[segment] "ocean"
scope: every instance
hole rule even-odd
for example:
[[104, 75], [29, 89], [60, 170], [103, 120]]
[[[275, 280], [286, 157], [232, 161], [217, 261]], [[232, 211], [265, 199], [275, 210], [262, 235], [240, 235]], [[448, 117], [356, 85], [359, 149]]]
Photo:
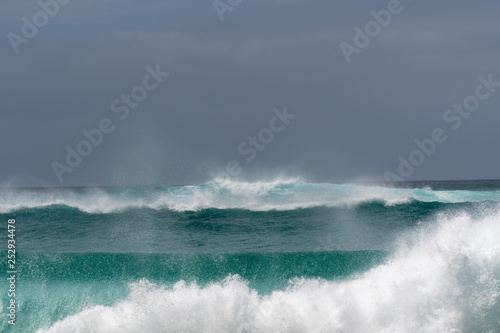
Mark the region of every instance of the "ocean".
[[[28, 333], [153, 332], [500, 332], [500, 181], [407, 182], [402, 184], [345, 184], [311, 183], [299, 178], [281, 178], [270, 181], [254, 182], [215, 180], [199, 185], [142, 187], [0, 188], [0, 252], [3, 261], [0, 265], [0, 331]], [[15, 238], [15, 296], [8, 296], [12, 288], [8, 264], [8, 240]], [[15, 298], [15, 325], [9, 324], [9, 304]], [[9, 220], [15, 220], [15, 237], [8, 233]]]

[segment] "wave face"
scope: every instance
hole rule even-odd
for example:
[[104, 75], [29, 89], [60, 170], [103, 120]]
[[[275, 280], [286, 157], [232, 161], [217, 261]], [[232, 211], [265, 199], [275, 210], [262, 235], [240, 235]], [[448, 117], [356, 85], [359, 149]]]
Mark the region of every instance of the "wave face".
[[435, 191], [429, 188], [410, 189], [344, 184], [309, 183], [294, 178], [263, 182], [242, 182], [227, 180], [216, 180], [200, 185], [186, 186], [135, 188], [118, 188], [40, 189], [0, 190], [0, 213], [8, 213], [20, 210], [56, 206], [64, 206], [78, 209], [88, 213], [110, 213], [133, 209], [147, 208], [157, 210], [170, 210], [179, 212], [209, 209], [242, 209], [254, 211], [291, 210], [318, 207], [338, 207], [358, 205], [363, 203], [380, 202], [389, 205], [405, 204], [412, 201], [450, 203], [500, 201], [500, 191], [474, 191], [466, 190], [444, 191]]
[[[291, 279], [300, 276], [305, 278], [340, 279], [365, 271], [371, 267], [382, 262], [386, 254], [379, 251], [358, 251], [352, 252], [259, 253], [215, 254], [160, 254], [68, 253], [58, 254], [18, 253], [17, 260], [22, 264], [17, 272], [23, 279], [19, 282], [17, 300], [22, 302], [25, 315], [28, 310], [31, 317], [31, 326], [26, 327], [27, 321], [20, 322], [24, 332], [33, 332], [38, 328], [52, 324], [87, 308], [109, 306], [128, 298], [131, 290], [137, 285], [152, 284], [166, 288], [175, 288], [180, 282], [210, 288], [215, 281], [223, 281], [229, 276], [239, 276], [238, 281], [245, 279], [245, 285], [262, 295], [270, 294], [275, 290], [285, 289]], [[77, 332], [79, 328], [63, 328], [63, 332]], [[0, 275], [7, 276], [6, 269], [2, 267]], [[90, 332], [92, 325], [87, 325], [84, 331]], [[6, 253], [2, 251], [1, 256], [6, 257]], [[113, 329], [118, 332], [118, 328]]]
[[[347, 184], [314, 184], [295, 179], [279, 179], [274, 181], [253, 183], [218, 180], [195, 186], [126, 188], [0, 189], [0, 221], [16, 218], [16, 262], [18, 273], [16, 288], [18, 319], [15, 328], [7, 324], [7, 279], [0, 279], [0, 332], [68, 333], [73, 332], [414, 332], [500, 332], [500, 187], [490, 182], [461, 182], [420, 184], [417, 188], [370, 186]], [[0, 244], [7, 244], [7, 233], [0, 233]], [[0, 265], [0, 276], [7, 276], [7, 266]], [[0, 250], [0, 256], [6, 257], [6, 247]]]

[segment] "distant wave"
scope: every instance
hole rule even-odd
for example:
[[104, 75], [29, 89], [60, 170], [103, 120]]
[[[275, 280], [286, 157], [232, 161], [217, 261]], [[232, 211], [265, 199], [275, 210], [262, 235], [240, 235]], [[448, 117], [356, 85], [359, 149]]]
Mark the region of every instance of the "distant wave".
[[182, 280], [170, 287], [144, 280], [131, 284], [129, 297], [111, 306], [94, 306], [67, 317], [46, 329], [40, 329], [38, 333], [79, 332], [244, 332], [498, 332], [500, 328], [499, 306], [500, 302], [500, 227], [498, 214], [475, 220], [465, 214], [453, 217], [438, 216], [438, 225], [423, 229], [403, 239], [399, 248], [389, 260], [360, 275], [342, 281], [299, 278], [291, 281], [288, 289], [275, 291], [268, 295], [261, 295], [238, 276], [229, 276], [224, 280], [204, 286], [189, 284]]
[[272, 181], [252, 182], [225, 180], [215, 180], [200, 185], [178, 186], [162, 186], [142, 188], [96, 188], [74, 189], [55, 188], [51, 189], [0, 189], [0, 213], [7, 213], [21, 210], [59, 205], [75, 208], [88, 213], [110, 213], [133, 209], [147, 208], [156, 210], [189, 211], [197, 211], [205, 209], [242, 209], [254, 211], [291, 210], [315, 207], [350, 207], [365, 203], [379, 202], [389, 206], [409, 203], [413, 201], [449, 203], [500, 201], [500, 191], [435, 191], [429, 188], [419, 189], [410, 189], [348, 184], [308, 183], [296, 178], [285, 178]]

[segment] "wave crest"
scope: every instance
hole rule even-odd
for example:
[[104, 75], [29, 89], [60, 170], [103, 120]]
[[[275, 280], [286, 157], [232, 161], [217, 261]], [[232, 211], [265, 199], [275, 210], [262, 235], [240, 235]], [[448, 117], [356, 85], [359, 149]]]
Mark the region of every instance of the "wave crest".
[[434, 191], [428, 188], [422, 189], [408, 189], [348, 184], [308, 183], [296, 178], [284, 178], [266, 182], [247, 182], [217, 179], [201, 185], [178, 186], [166, 187], [129, 188], [43, 189], [4, 189], [0, 191], [0, 213], [6, 213], [18, 210], [61, 205], [78, 209], [90, 213], [110, 213], [133, 209], [149, 208], [157, 210], [166, 209], [176, 211], [196, 211], [204, 209], [243, 209], [255, 211], [282, 210], [291, 210], [323, 206], [328, 207], [352, 206], [372, 202], [381, 202], [387, 205], [405, 204], [414, 201], [450, 203], [493, 201], [500, 201], [500, 191]]

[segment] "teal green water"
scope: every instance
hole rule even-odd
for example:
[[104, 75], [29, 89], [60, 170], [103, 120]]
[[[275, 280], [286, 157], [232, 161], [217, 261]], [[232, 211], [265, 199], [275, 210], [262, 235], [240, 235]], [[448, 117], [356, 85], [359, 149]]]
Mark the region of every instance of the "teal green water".
[[[261, 292], [267, 292], [285, 287], [290, 279], [296, 277], [334, 279], [341, 279], [356, 273], [362, 272], [376, 264], [380, 264], [387, 253], [380, 251], [354, 251], [352, 252], [314, 252], [292, 253], [250, 253], [228, 254], [158, 254], [92, 253], [82, 253], [74, 254], [64, 253], [52, 254], [30, 253], [17, 253], [17, 259], [19, 266], [18, 271], [21, 281], [38, 281], [42, 283], [52, 280], [56, 281], [81, 282], [96, 280], [101, 281], [112, 281], [133, 282], [143, 278], [155, 283], [172, 284], [182, 279], [188, 282], [196, 282], [202, 285], [223, 279], [230, 274], [238, 274], [249, 282], [250, 286]], [[7, 270], [5, 266], [0, 269], [0, 274], [7, 275]], [[6, 251], [0, 254], [6, 257]]]

